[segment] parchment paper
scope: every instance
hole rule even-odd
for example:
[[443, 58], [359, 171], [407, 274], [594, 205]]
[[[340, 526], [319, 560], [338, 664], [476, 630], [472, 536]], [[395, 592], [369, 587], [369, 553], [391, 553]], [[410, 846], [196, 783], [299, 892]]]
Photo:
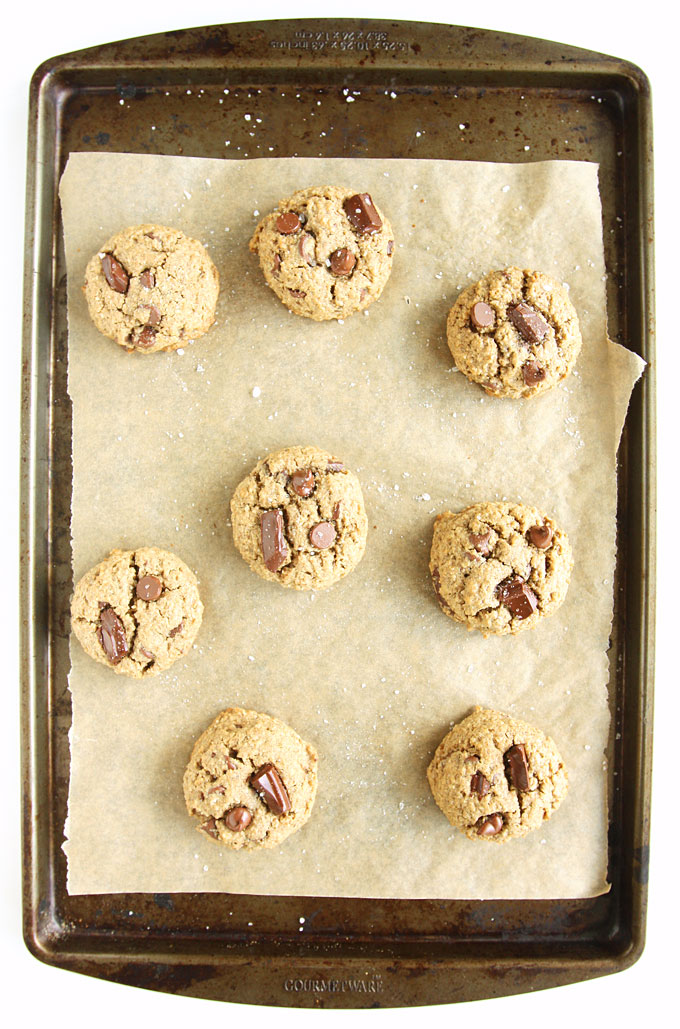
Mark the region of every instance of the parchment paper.
[[[513, 165], [418, 161], [296, 159], [228, 161], [150, 156], [75, 154], [61, 183], [69, 288], [69, 388], [73, 404], [73, 565], [76, 579], [113, 549], [153, 544], [177, 553], [197, 572], [206, 609], [194, 652], [166, 673], [142, 683], [115, 675], [72, 645], [72, 760], [66, 849], [70, 893], [196, 891], [417, 898], [584, 897], [606, 890], [606, 748], [609, 720], [606, 689], [615, 546], [616, 450], [630, 394], [643, 362], [607, 340], [601, 219], [596, 165], [565, 162]], [[529, 502], [553, 514], [571, 536], [576, 563], [566, 603], [540, 627], [513, 638], [484, 638], [453, 623], [439, 611], [429, 579], [428, 559], [434, 515], [479, 501], [506, 498]], [[230, 493], [261, 456], [280, 447], [311, 442], [339, 455], [362, 481], [370, 524], [366, 555], [354, 573], [328, 591], [297, 594], [254, 576], [234, 549], [228, 517]], [[320, 792], [309, 824], [276, 851], [231, 853], [199, 834], [185, 812], [181, 779], [193, 742], [219, 711], [234, 704], [276, 714], [317, 746], [320, 756]], [[247, 244], [259, 216], [298, 187], [344, 182], [373, 195], [392, 221], [396, 242], [393, 274], [379, 303], [342, 323], [318, 324], [290, 315], [267, 288]], [[477, 703], [524, 718], [554, 736], [570, 772], [570, 794], [545, 829], [503, 846], [477, 845], [453, 830], [431, 799], [424, 771], [440, 738]], [[491, 269], [510, 264], [541, 268], [569, 284], [585, 343], [575, 374], [546, 396], [518, 402], [488, 397], [454, 370], [445, 339], [446, 313], [461, 289]], [[81, 290], [86, 262], [115, 230], [143, 221], [174, 225], [205, 242], [222, 274], [217, 323], [206, 336], [174, 354], [130, 355], [93, 329]]]

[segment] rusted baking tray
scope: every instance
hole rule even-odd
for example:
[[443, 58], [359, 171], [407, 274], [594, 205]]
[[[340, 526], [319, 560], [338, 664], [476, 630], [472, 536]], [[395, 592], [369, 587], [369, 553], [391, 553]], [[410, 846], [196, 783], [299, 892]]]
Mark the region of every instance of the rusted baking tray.
[[[26, 944], [38, 958], [55, 966], [150, 989], [240, 1002], [314, 1007], [363, 1007], [438, 1004], [535, 990], [619, 971], [638, 959], [644, 944], [651, 760], [654, 598], [654, 368], [650, 93], [644, 73], [619, 59], [529, 38], [451, 26], [379, 21], [320, 20], [224, 25], [130, 40], [51, 59], [35, 72], [31, 90], [26, 232], [23, 390], [22, 685], [23, 689], [24, 917]], [[295, 156], [422, 158], [516, 162], [555, 159], [598, 161], [603, 210], [610, 336], [641, 355], [650, 364], [634, 391], [619, 457], [619, 550], [610, 680], [612, 704], [609, 893], [596, 899], [565, 901], [401, 901], [193, 894], [68, 896], [62, 844], [69, 774], [68, 607], [72, 587], [70, 553], [71, 420], [68, 394], [65, 268], [57, 189], [69, 152], [81, 150], [224, 157]], [[257, 146], [243, 115], [255, 90], [271, 127], [265, 145]], [[307, 118], [321, 96], [329, 129], [319, 150], [318, 115], [312, 132]], [[362, 119], [348, 116], [347, 90], [360, 96]], [[415, 124], [423, 131], [415, 150]]]

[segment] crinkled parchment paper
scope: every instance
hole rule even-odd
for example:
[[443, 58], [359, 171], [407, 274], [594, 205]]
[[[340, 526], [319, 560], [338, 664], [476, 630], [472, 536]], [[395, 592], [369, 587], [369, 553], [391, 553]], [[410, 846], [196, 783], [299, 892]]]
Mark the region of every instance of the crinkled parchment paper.
[[[616, 495], [615, 454], [632, 387], [643, 366], [637, 356], [607, 341], [601, 218], [596, 165], [566, 162], [513, 165], [420, 161], [298, 159], [229, 161], [154, 156], [73, 154], [61, 184], [69, 286], [69, 388], [73, 403], [73, 565], [76, 579], [113, 549], [155, 545], [176, 552], [198, 573], [206, 616], [193, 652], [168, 672], [142, 683], [117, 676], [72, 645], [72, 762], [66, 840], [70, 893], [206, 891], [417, 898], [584, 897], [606, 890], [607, 647], [612, 615]], [[475, 502], [503, 497], [533, 504], [555, 516], [571, 536], [576, 564], [565, 605], [540, 627], [513, 638], [483, 638], [449, 621], [437, 607], [427, 569], [434, 515]], [[325, 592], [299, 594], [260, 580], [234, 550], [228, 518], [230, 493], [261, 455], [302, 442], [331, 450], [359, 475], [371, 524], [365, 558], [349, 577]], [[320, 755], [320, 786], [313, 817], [280, 851], [230, 853], [196, 831], [183, 806], [182, 774], [194, 740], [221, 709], [237, 704], [279, 716], [316, 745]], [[396, 242], [393, 274], [379, 303], [341, 323], [315, 323], [290, 315], [265, 285], [247, 243], [259, 217], [296, 188], [325, 183], [345, 184], [371, 193], [392, 221]], [[570, 792], [560, 811], [540, 832], [502, 846], [475, 844], [451, 828], [430, 797], [424, 771], [440, 738], [476, 704], [491, 706], [532, 722], [555, 738], [570, 772]], [[488, 397], [454, 370], [445, 339], [446, 314], [460, 290], [489, 270], [512, 264], [543, 269], [568, 285], [581, 320], [585, 344], [575, 374], [547, 395], [520, 402]], [[221, 274], [218, 321], [206, 336], [174, 354], [132, 355], [100, 336], [89, 321], [81, 286], [87, 259], [119, 228], [144, 221], [173, 225], [205, 242]]]

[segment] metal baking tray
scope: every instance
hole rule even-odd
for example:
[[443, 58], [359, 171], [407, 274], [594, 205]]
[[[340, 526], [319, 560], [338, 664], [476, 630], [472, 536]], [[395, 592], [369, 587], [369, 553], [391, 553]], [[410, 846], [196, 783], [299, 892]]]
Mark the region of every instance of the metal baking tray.
[[[652, 217], [651, 101], [648, 81], [640, 69], [618, 59], [541, 40], [453, 26], [383, 21], [318, 20], [222, 25], [133, 39], [54, 58], [37, 69], [30, 90], [23, 361], [22, 538], [21, 542], [25, 939], [34, 956], [54, 966], [149, 989], [239, 1002], [312, 1007], [369, 1007], [438, 1004], [526, 992], [616, 972], [635, 962], [644, 947], [648, 857], [653, 682], [655, 449]], [[641, 355], [650, 365], [635, 389], [620, 449], [618, 560], [610, 664], [612, 721], [609, 856], [610, 892], [594, 899], [551, 901], [428, 901], [271, 897], [205, 894], [68, 896], [62, 844], [69, 776], [69, 660], [71, 417], [68, 394], [65, 267], [57, 189], [69, 152], [81, 150], [219, 157], [297, 156], [419, 158], [519, 162], [552, 159], [598, 161], [603, 213], [610, 336]], [[267, 115], [266, 139], [244, 120], [254, 97]], [[326, 135], [319, 137], [319, 113], [323, 111]]]

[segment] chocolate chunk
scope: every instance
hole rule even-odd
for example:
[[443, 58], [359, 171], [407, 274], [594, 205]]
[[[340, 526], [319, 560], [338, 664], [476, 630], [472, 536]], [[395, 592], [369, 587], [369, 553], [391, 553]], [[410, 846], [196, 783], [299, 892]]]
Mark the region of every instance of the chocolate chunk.
[[526, 582], [516, 575], [506, 580], [497, 587], [497, 595], [499, 599], [511, 612], [513, 616], [519, 619], [527, 618], [537, 610], [538, 602], [536, 595]]
[[273, 274], [278, 274], [280, 270], [281, 264], [281, 257], [277, 252], [274, 256], [272, 271]]
[[272, 572], [277, 571], [285, 562], [288, 556], [288, 550], [283, 532], [284, 524], [283, 512], [278, 509], [263, 512], [261, 516], [261, 545], [265, 567]]
[[549, 326], [541, 314], [528, 304], [522, 302], [507, 309], [508, 317], [525, 341], [530, 344], [538, 343], [543, 339], [549, 330]]
[[249, 783], [265, 803], [272, 813], [279, 816], [288, 812], [291, 806], [288, 794], [277, 769], [273, 764], [267, 763], [259, 768], [249, 779]]
[[299, 253], [308, 265], [313, 266], [317, 263], [316, 262], [315, 237], [308, 233], [306, 233], [301, 236], [298, 246]]
[[216, 822], [214, 818], [210, 818], [199, 826], [199, 829], [206, 833], [208, 835], [215, 839], [219, 839], [219, 834], [217, 830]]
[[345, 470], [345, 466], [341, 461], [333, 460], [327, 463], [327, 471], [332, 472], [336, 472]]
[[391, 256], [393, 252], [394, 246], [394, 242], [393, 240], [389, 240], [387, 244], [387, 256]]
[[133, 341], [135, 346], [145, 349], [154, 346], [156, 339], [156, 329], [149, 324], [146, 324], [141, 331]]
[[155, 663], [155, 655], [149, 651], [144, 648], [140, 647], [139, 649], [140, 653], [150, 661]]
[[511, 786], [519, 791], [525, 792], [529, 790], [529, 772], [525, 746], [524, 744], [516, 744], [509, 748], [504, 755], [507, 776]]
[[477, 552], [483, 556], [488, 556], [491, 551], [490, 544], [491, 532], [489, 529], [486, 533], [480, 534], [469, 533], [469, 541]]
[[440, 591], [441, 583], [440, 573], [438, 568], [434, 568], [431, 572], [434, 590], [439, 603], [443, 610], [451, 613], [451, 608], [443, 597]]
[[227, 828], [234, 832], [240, 832], [245, 830], [252, 822], [252, 816], [248, 809], [241, 806], [237, 806], [228, 811], [224, 818]]
[[149, 574], [138, 580], [136, 587], [136, 596], [140, 599], [147, 601], [154, 601], [158, 600], [162, 593], [163, 588], [161, 580], [155, 576]]
[[482, 797], [488, 793], [491, 787], [489, 782], [481, 772], [477, 771], [471, 778], [470, 789], [470, 793], [476, 793], [478, 797]]
[[140, 305], [148, 310], [147, 325], [152, 326], [158, 325], [161, 320], [161, 312], [155, 305], [152, 304], [148, 305]]
[[361, 234], [372, 234], [379, 231], [382, 226], [382, 221], [373, 203], [371, 196], [367, 193], [353, 195], [344, 201], [343, 208], [352, 225]]
[[316, 483], [314, 474], [310, 468], [307, 469], [297, 470], [293, 472], [290, 478], [291, 487], [298, 496], [305, 498], [310, 496], [314, 491]]
[[118, 663], [128, 654], [129, 650], [124, 626], [122, 621], [110, 605], [105, 605], [100, 611], [100, 624], [97, 628], [96, 633], [100, 643], [110, 663], [114, 665]]
[[151, 270], [147, 269], [140, 274], [139, 280], [142, 287], [149, 289], [155, 287], [155, 275]]
[[522, 375], [524, 383], [528, 386], [533, 386], [543, 381], [546, 377], [547, 373], [545, 369], [536, 362], [528, 362], [522, 366]]
[[346, 276], [350, 275], [356, 264], [356, 257], [348, 248], [340, 248], [331, 254], [329, 260], [331, 272], [337, 276]]
[[319, 550], [323, 550], [332, 546], [335, 541], [337, 534], [334, 525], [330, 522], [320, 522], [313, 526], [309, 533], [309, 538], [312, 546]]
[[332, 514], [333, 519], [336, 521], [340, 518], [342, 507], [342, 502], [338, 500], [334, 506]]
[[547, 549], [551, 544], [553, 537], [553, 530], [548, 524], [538, 525], [533, 526], [528, 530], [527, 535], [529, 542], [539, 549]]
[[504, 820], [502, 814], [498, 813], [494, 813], [479, 820], [476, 824], [478, 836], [487, 837], [497, 835], [502, 829], [504, 825]]
[[294, 234], [299, 231], [302, 223], [300, 217], [294, 211], [288, 211], [278, 215], [276, 221], [277, 230], [284, 235]]
[[226, 792], [225, 787], [221, 785], [217, 785], [208, 790], [208, 796], [215, 793], [223, 795]]
[[101, 259], [101, 264], [103, 273], [110, 288], [119, 293], [123, 294], [127, 292], [129, 281], [129, 275], [123, 266], [110, 254], [105, 254]]
[[175, 627], [169, 631], [168, 635], [172, 638], [181, 633], [184, 627], [184, 620], [182, 619], [180, 623]]
[[289, 291], [292, 296], [298, 298], [303, 298], [307, 296], [305, 291], [289, 288]]
[[492, 327], [495, 323], [495, 313], [492, 307], [488, 304], [484, 302], [476, 302], [473, 306], [470, 312], [470, 320], [473, 327], [478, 330]]

